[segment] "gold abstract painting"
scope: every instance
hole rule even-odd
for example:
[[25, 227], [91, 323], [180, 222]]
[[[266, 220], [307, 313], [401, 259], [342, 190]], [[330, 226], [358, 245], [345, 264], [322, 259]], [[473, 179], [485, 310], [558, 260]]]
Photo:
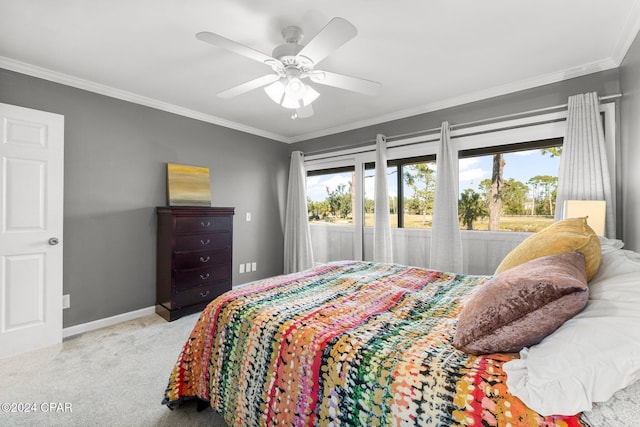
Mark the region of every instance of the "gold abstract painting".
[[169, 206], [211, 206], [211, 195], [210, 186], [209, 169], [205, 167], [192, 166], [180, 164], [167, 163], [167, 189]]

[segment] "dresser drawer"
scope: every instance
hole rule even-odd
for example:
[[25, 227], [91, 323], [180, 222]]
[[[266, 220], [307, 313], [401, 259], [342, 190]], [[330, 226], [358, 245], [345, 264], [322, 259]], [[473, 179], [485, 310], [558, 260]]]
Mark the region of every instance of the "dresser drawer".
[[224, 233], [203, 234], [197, 235], [179, 235], [176, 237], [175, 248], [176, 251], [203, 250], [225, 248], [227, 247], [231, 247], [232, 240], [231, 233], [224, 232]]
[[174, 268], [176, 271], [207, 267], [216, 264], [228, 264], [231, 260], [231, 250], [230, 246], [225, 248], [199, 251], [175, 252], [174, 257]]
[[204, 216], [200, 217], [180, 217], [176, 218], [175, 233], [204, 233], [220, 231], [231, 231], [233, 220], [231, 217], [209, 217]]
[[189, 305], [212, 300], [223, 293], [231, 289], [230, 281], [223, 281], [190, 289], [175, 293], [174, 300], [176, 307], [181, 307]]
[[219, 264], [205, 268], [175, 272], [174, 276], [175, 284], [175, 291], [181, 291], [190, 288], [196, 287], [207, 283], [226, 279], [230, 279], [230, 267], [226, 264]]

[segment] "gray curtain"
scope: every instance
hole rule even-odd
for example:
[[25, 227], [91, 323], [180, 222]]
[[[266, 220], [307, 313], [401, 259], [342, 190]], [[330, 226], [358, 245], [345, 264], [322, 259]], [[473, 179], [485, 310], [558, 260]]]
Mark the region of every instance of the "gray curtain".
[[441, 136], [436, 155], [436, 181], [433, 213], [429, 268], [442, 271], [461, 273], [463, 266], [461, 237], [458, 216], [458, 159], [457, 152], [451, 149], [449, 124], [445, 120], [441, 127]]
[[373, 260], [377, 262], [392, 263], [393, 259], [390, 220], [388, 191], [387, 184], [387, 163], [386, 138], [379, 133], [376, 137], [375, 188], [374, 228], [374, 255]]
[[306, 173], [303, 158], [303, 152], [296, 151], [291, 154], [291, 159], [287, 197], [287, 203], [285, 215], [284, 246], [284, 274], [301, 271], [313, 267], [313, 257], [310, 232], [308, 222], [308, 216], [306, 194]]
[[616, 238], [615, 203], [608, 166], [603, 127], [600, 113], [598, 93], [592, 92], [569, 97], [568, 104], [567, 131], [565, 135], [559, 169], [555, 216], [556, 220], [563, 219], [564, 200], [606, 200], [606, 209], [605, 235], [610, 238]]

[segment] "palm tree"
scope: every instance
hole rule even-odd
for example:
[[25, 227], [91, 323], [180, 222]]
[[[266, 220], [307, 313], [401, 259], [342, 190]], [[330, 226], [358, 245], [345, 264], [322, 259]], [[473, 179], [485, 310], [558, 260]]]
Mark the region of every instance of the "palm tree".
[[460, 219], [467, 230], [473, 230], [473, 222], [479, 218], [487, 217], [487, 210], [485, 205], [481, 199], [479, 193], [477, 193], [472, 189], [465, 189], [461, 195], [458, 206], [458, 214]]
[[491, 231], [499, 231], [500, 217], [502, 213], [503, 189], [504, 185], [503, 176], [505, 162], [503, 153], [496, 153], [493, 157], [493, 163], [491, 185], [491, 190], [489, 202], [489, 225], [488, 229]]

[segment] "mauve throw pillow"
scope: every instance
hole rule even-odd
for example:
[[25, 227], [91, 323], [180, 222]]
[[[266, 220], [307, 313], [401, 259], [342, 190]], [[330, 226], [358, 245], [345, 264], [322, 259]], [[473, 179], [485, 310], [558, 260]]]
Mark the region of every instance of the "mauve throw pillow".
[[505, 353], [518, 352], [523, 348], [536, 344], [584, 308], [589, 300], [584, 257], [580, 252], [570, 252], [538, 258], [510, 269], [496, 276], [473, 295], [460, 312], [453, 343], [456, 348], [471, 354]]

